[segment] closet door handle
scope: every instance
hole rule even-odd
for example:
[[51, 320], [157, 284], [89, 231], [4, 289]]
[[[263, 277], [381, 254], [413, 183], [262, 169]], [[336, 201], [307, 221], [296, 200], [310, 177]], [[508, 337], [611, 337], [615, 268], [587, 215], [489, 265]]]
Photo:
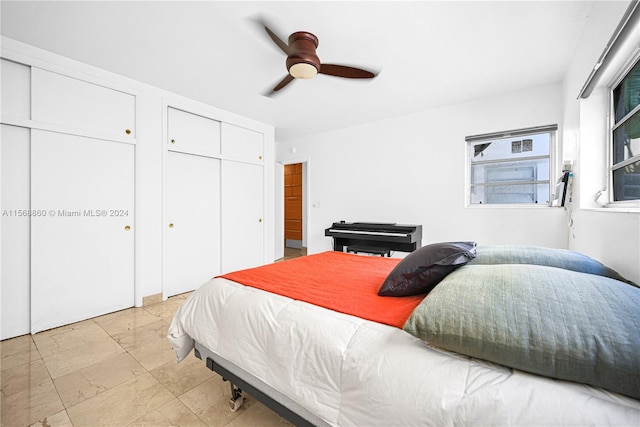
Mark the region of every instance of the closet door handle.
[[123, 228], [127, 231], [128, 231], [132, 228], [128, 225], [127, 225]]
[[173, 228], [174, 226], [174, 224], [173, 223], [169, 223], [168, 227], [169, 225], [169, 228]]

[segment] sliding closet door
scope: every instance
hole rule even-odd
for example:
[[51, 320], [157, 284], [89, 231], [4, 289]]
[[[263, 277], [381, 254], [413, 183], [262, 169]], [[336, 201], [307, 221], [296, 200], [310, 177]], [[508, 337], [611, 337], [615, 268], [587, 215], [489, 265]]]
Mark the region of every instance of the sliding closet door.
[[222, 161], [222, 222], [224, 226], [222, 230], [222, 273], [258, 266], [264, 264], [264, 207], [263, 166], [249, 163], [230, 161]]
[[31, 329], [33, 333], [133, 306], [134, 302], [134, 163], [135, 149], [133, 145], [65, 134], [32, 130], [31, 183], [32, 187], [31, 208], [47, 214], [31, 216]]
[[1, 171], [1, 209], [2, 213], [1, 254], [1, 273], [0, 340], [30, 333], [30, 218], [29, 214], [30, 201], [30, 132], [27, 128], [5, 125], [1, 125], [0, 147]]
[[169, 151], [167, 155], [166, 190], [166, 209], [167, 215], [164, 234], [166, 240], [165, 277], [163, 291], [165, 297], [187, 292], [195, 289], [216, 275], [220, 273], [220, 159]]

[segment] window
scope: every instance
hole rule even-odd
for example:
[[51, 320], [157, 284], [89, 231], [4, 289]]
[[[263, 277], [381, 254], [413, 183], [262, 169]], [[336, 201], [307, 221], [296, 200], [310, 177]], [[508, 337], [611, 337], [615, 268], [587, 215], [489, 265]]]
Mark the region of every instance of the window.
[[469, 201], [470, 205], [491, 204], [541, 204], [548, 205], [550, 200], [550, 154], [553, 149], [557, 125], [539, 127], [467, 137], [469, 160]]
[[612, 115], [613, 119], [612, 136], [611, 173], [612, 177], [613, 201], [627, 201], [640, 199], [640, 62], [637, 62], [612, 91]]

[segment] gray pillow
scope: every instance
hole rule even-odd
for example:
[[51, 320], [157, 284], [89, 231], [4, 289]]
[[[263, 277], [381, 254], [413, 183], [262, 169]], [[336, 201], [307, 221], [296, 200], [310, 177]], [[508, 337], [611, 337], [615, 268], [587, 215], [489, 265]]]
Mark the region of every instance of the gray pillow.
[[378, 295], [383, 296], [407, 296], [430, 292], [439, 282], [451, 272], [475, 257], [476, 242], [442, 242], [424, 246], [413, 252], [403, 259], [391, 272], [385, 280], [379, 290]]
[[482, 264], [528, 264], [541, 265], [555, 267], [608, 277], [635, 285], [636, 284], [624, 278], [614, 270], [591, 258], [581, 253], [564, 249], [549, 248], [526, 245], [480, 245], [477, 249], [477, 256], [471, 263], [475, 265]]
[[453, 272], [434, 289], [417, 307], [404, 325], [404, 330], [438, 347], [539, 375], [588, 384], [640, 399], [640, 289], [611, 278], [552, 267], [520, 264], [478, 265], [470, 263]]

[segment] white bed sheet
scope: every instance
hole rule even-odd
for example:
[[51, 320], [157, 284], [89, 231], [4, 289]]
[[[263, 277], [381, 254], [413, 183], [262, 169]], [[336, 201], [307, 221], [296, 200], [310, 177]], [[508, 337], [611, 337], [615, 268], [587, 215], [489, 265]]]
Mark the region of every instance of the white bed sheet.
[[640, 426], [640, 401], [585, 385], [540, 377], [433, 348], [400, 329], [376, 323], [249, 287], [218, 277], [199, 288], [178, 309], [167, 333], [180, 361], [190, 352], [195, 340], [282, 393], [331, 425], [384, 426], [515, 425], [519, 426], [584, 425]]

